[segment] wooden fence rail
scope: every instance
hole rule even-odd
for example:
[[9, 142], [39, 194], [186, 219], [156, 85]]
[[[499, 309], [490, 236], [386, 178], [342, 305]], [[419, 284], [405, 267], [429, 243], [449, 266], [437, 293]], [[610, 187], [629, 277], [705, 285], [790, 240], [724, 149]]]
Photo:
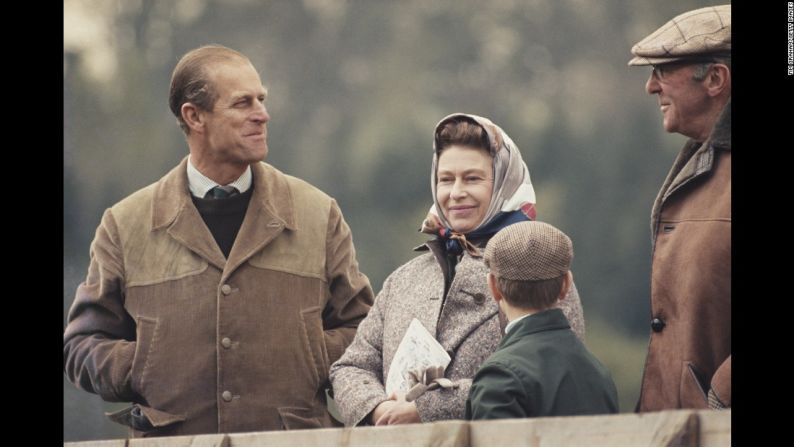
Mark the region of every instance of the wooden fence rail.
[[380, 427], [369, 427], [244, 433], [95, 441], [64, 443], [65, 447], [318, 447], [352, 447], [365, 446], [388, 447], [408, 446], [459, 447], [570, 447], [591, 446], [626, 447], [658, 446], [663, 447], [719, 447], [731, 445], [731, 411], [711, 411], [677, 410], [639, 414], [623, 414], [604, 416], [584, 416], [466, 422], [468, 421], [446, 421], [433, 423]]

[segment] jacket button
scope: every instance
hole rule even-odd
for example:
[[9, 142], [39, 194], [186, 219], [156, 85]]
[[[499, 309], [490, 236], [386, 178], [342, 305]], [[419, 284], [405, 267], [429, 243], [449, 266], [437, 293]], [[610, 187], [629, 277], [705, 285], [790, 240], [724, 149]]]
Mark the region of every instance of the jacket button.
[[231, 338], [226, 337], [222, 339], [221, 343], [224, 348], [228, 348], [227, 349], [231, 347], [232, 343], [230, 339]]
[[367, 385], [371, 382], [368, 380], [363, 380], [363, 382], [361, 382], [365, 385]]
[[222, 394], [222, 399], [227, 402], [230, 402], [232, 399], [232, 393], [229, 391], [224, 391]]
[[228, 295], [231, 293], [232, 289], [230, 285], [226, 284], [225, 284], [221, 286], [221, 291], [224, 295]]
[[651, 323], [651, 327], [654, 332], [661, 332], [666, 325], [666, 324], [661, 318], [657, 317], [653, 319]]
[[485, 301], [485, 295], [481, 293], [476, 293], [473, 297], [475, 303], [479, 305], [482, 305]]

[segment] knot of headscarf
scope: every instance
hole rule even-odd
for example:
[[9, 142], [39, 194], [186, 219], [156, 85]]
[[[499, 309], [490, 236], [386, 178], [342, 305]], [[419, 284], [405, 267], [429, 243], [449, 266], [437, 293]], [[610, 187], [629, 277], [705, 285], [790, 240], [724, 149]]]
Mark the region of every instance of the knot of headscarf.
[[444, 227], [432, 209], [425, 220], [420, 231], [431, 234], [434, 234], [444, 241], [447, 252], [456, 255], [462, 254], [464, 250], [471, 256], [477, 258], [482, 257], [481, 250], [469, 241], [469, 239], [475, 240], [491, 236], [507, 226], [516, 223], [524, 221], [534, 220], [535, 214], [534, 205], [528, 203], [519, 210], [498, 213], [490, 222], [474, 231], [467, 234], [462, 234], [455, 231], [448, 227]]
[[[458, 233], [446, 227], [443, 232], [449, 235], [448, 236], [445, 241], [447, 252], [457, 255], [460, 255], [464, 249], [473, 257], [482, 257], [480, 250], [477, 247], [467, 240], [465, 234]], [[442, 240], [444, 237], [442, 234]]]

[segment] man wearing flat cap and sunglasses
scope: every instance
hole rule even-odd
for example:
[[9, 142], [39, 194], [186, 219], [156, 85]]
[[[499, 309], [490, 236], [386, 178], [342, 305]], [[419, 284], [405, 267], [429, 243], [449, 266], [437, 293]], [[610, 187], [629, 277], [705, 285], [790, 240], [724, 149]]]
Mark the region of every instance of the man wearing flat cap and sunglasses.
[[650, 95], [657, 95], [665, 130], [682, 134], [690, 138], [678, 155], [659, 192], [652, 209], [651, 222], [653, 252], [652, 257], [650, 341], [637, 411], [654, 411], [679, 408], [731, 408], [731, 8], [729, 4], [693, 10], [677, 16], [632, 47], [633, 58], [628, 65], [653, 67], [645, 88]]

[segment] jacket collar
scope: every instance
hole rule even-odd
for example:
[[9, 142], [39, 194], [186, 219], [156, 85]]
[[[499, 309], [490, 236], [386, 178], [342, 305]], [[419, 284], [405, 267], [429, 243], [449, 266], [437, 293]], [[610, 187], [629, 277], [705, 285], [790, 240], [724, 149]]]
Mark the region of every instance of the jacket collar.
[[251, 164], [253, 179], [253, 193], [243, 222], [227, 261], [220, 250], [191, 200], [186, 172], [187, 166], [187, 156], [178, 166], [173, 169], [156, 184], [152, 205], [152, 232], [167, 227], [167, 232], [178, 241], [223, 271], [225, 277], [285, 229], [293, 231], [297, 230], [293, 201], [290, 189], [285, 176], [271, 166], [263, 162]]
[[731, 129], [731, 103], [729, 99], [707, 140], [702, 144], [690, 139], [675, 161], [674, 166], [680, 166], [680, 170], [671, 183], [668, 191], [668, 195], [676, 189], [693, 178], [710, 171], [713, 166], [715, 149], [730, 151]]
[[729, 99], [721, 114], [709, 139], [714, 146], [720, 149], [731, 151], [731, 100]]
[[565, 329], [570, 329], [570, 325], [561, 308], [552, 308], [526, 317], [517, 322], [515, 327], [510, 330], [504, 337], [500, 344], [500, 348], [508, 345], [528, 335], [545, 331]]
[[714, 165], [715, 152], [718, 150], [731, 151], [731, 100], [729, 99], [707, 140], [701, 144], [694, 140], [690, 139], [678, 154], [655, 200], [651, 215], [651, 227], [652, 241], [655, 241], [657, 220], [660, 214], [663, 203], [678, 189], [692, 180], [710, 172]]

